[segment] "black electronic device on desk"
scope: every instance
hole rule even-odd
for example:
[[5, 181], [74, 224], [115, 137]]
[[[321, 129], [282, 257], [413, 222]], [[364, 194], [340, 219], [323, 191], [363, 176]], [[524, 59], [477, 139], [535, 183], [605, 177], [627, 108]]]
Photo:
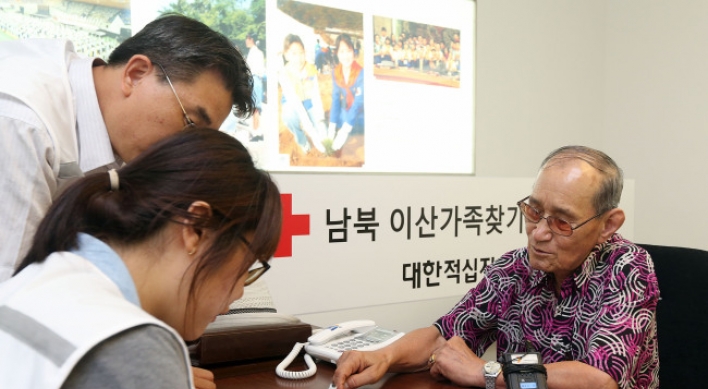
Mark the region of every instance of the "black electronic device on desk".
[[548, 389], [546, 380], [547, 374], [542, 361], [542, 357], [540, 353], [533, 351], [528, 352], [514, 353], [507, 353], [503, 354], [502, 367], [507, 389]]

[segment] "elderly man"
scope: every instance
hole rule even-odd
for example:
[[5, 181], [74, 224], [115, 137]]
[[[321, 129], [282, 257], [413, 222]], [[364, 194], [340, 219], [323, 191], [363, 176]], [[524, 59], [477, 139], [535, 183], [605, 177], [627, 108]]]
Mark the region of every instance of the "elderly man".
[[433, 376], [450, 380], [457, 385], [492, 388], [506, 388], [506, 381], [497, 362], [486, 363], [479, 356], [496, 340], [498, 353], [525, 352], [529, 344], [540, 353], [547, 373], [548, 388], [620, 388], [624, 389], [659, 388], [656, 314], [659, 291], [652, 261], [646, 251], [617, 234], [625, 219], [624, 212], [618, 208], [623, 182], [621, 171], [610, 157], [599, 151], [585, 147], [569, 146], [554, 151], [543, 161], [531, 194], [517, 203], [526, 218], [527, 246], [507, 253], [487, 268], [485, 278], [454, 307], [431, 327], [415, 330], [388, 347], [374, 352], [347, 352], [340, 359], [333, 380], [339, 389], [354, 388], [377, 381], [388, 371], [402, 372], [429, 369]]

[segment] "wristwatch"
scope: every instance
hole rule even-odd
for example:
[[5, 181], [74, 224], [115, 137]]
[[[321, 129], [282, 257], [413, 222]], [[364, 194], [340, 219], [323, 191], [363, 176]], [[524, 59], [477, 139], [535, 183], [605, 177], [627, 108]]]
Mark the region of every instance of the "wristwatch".
[[494, 389], [496, 386], [496, 378], [500, 373], [502, 369], [500, 363], [495, 361], [490, 361], [484, 364], [483, 372], [485, 377], [485, 389]]

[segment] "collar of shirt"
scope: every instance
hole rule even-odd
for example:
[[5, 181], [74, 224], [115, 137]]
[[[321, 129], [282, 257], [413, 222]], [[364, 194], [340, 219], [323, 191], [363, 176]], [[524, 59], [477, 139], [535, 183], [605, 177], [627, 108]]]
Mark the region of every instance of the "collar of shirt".
[[72, 61], [69, 68], [69, 79], [74, 96], [77, 115], [77, 128], [80, 160], [79, 164], [82, 171], [87, 172], [102, 166], [117, 163], [117, 159], [113, 152], [105, 123], [100, 110], [93, 77], [92, 69], [95, 61], [103, 61], [96, 58], [80, 58]]
[[531, 268], [529, 261], [529, 257], [528, 253], [527, 248], [523, 248], [523, 257], [525, 262], [525, 266], [529, 269], [530, 273], [529, 281], [532, 288], [536, 288], [539, 284], [544, 283], [545, 286], [548, 281], [549, 274], [544, 272], [543, 271]]
[[606, 241], [600, 244], [595, 245], [593, 249], [581, 266], [574, 275], [575, 283], [578, 289], [582, 289], [589, 281], [600, 267], [608, 260], [600, 254], [605, 252], [607, 246], [622, 239], [621, 235], [615, 233]]
[[71, 251], [73, 253], [84, 258], [93, 264], [111, 280], [117, 285], [123, 295], [127, 300], [140, 307], [140, 302], [134, 282], [127, 268], [122, 260], [115, 251], [102, 241], [88, 234], [82, 233], [78, 233], [78, 248]]
[[[561, 298], [567, 297], [573, 290], [572, 285], [576, 289], [581, 291], [593, 276], [600, 263], [603, 259], [598, 257], [598, 254], [603, 251], [606, 245], [619, 238], [618, 234], [614, 234], [608, 241], [601, 244], [595, 245], [580, 267], [576, 269], [572, 276], [566, 279], [561, 287]], [[531, 284], [534, 288], [543, 282], [551, 287], [554, 284], [548, 279], [553, 276], [538, 270], [532, 269], [531, 280]]]

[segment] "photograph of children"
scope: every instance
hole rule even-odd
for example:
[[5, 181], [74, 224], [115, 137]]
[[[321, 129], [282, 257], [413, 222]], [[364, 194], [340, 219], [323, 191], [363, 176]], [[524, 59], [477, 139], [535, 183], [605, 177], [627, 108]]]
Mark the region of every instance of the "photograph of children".
[[271, 28], [275, 28], [283, 49], [279, 52], [282, 62], [278, 70], [278, 83], [280, 155], [288, 158], [290, 166], [359, 167], [364, 166], [364, 78], [362, 41], [363, 35], [363, 14], [290, 0], [278, 0], [279, 23], [272, 23], [273, 18], [269, 16]]
[[373, 35], [373, 74], [377, 79], [445, 86], [460, 88], [460, 30], [383, 17], [374, 16], [373, 21], [374, 30]]

